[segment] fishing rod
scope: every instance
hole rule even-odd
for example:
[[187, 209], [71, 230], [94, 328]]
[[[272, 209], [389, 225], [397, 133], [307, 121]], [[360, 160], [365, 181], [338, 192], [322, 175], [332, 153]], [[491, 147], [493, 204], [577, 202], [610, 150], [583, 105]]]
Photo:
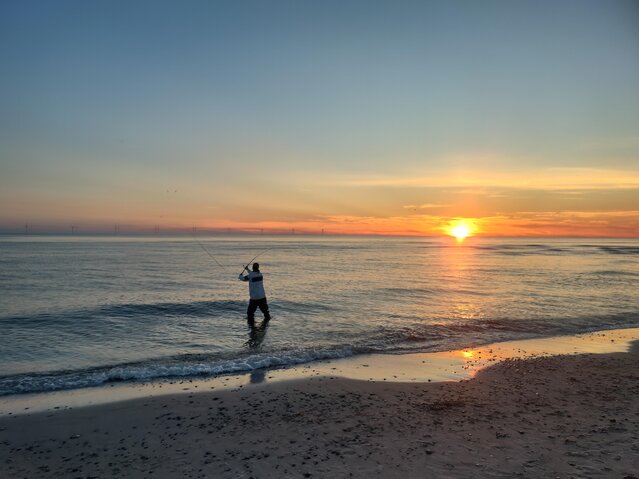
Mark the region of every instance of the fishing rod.
[[243, 270], [248, 270], [248, 265], [254, 261], [256, 259], [265, 253], [273, 249], [274, 248], [269, 248], [261, 252], [251, 259], [247, 264], [242, 270], [241, 274], [245, 271]]
[[194, 240], [198, 243], [201, 248], [211, 257], [216, 264], [225, 270], [228, 271], [228, 269], [217, 260], [200, 242], [194, 234], [193, 236]]

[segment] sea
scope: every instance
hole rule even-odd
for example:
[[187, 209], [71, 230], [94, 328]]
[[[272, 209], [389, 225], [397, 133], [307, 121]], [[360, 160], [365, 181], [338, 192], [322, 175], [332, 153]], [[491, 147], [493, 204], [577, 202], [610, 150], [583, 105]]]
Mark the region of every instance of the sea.
[[[384, 237], [228, 235], [208, 236], [70, 236], [0, 235], [0, 396], [90, 387], [115, 382], [215, 376], [365, 354], [441, 351], [507, 340], [580, 333], [596, 330], [639, 327], [639, 239], [511, 238], [470, 237], [461, 242], [449, 237]], [[246, 320], [248, 286], [237, 278], [243, 267], [257, 254], [273, 320], [264, 326], [258, 309], [256, 328], [250, 328]]]

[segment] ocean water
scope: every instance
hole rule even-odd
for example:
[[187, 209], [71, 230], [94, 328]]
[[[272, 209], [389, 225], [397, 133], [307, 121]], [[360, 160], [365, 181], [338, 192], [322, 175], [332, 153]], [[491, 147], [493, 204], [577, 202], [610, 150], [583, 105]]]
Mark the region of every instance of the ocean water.
[[[194, 237], [100, 237], [0, 236], [0, 395], [89, 387], [113, 381], [131, 381], [170, 377], [208, 376], [374, 352], [438, 351], [495, 341], [639, 326], [639, 239], [609, 239], [469, 238], [461, 243], [449, 238], [312, 237], [306, 236], [226, 236]], [[249, 287], [237, 278], [243, 264], [258, 254], [273, 319], [267, 327], [251, 331], [245, 318]]]

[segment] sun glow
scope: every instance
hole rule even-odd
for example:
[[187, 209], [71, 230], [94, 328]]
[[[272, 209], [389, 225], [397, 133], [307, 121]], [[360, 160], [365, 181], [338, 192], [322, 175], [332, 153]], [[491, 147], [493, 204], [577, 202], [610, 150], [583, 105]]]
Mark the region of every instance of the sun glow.
[[466, 238], [470, 234], [470, 230], [467, 226], [462, 224], [455, 227], [451, 230], [452, 235], [461, 240], [462, 239]]
[[464, 241], [467, 237], [472, 236], [476, 233], [477, 227], [474, 220], [470, 219], [459, 218], [450, 222], [449, 222], [447, 226], [443, 228], [444, 232], [449, 235], [455, 237], [458, 242]]

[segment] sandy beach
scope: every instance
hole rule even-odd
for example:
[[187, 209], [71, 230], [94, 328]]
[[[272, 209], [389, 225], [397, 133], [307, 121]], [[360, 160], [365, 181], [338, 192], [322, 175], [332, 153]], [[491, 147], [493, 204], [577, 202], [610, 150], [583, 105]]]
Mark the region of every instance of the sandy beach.
[[7, 416], [0, 419], [0, 477], [213, 477], [236, 478], [299, 477], [411, 477], [462, 478], [473, 477], [588, 478], [592, 477], [639, 478], [639, 343], [635, 342], [628, 353], [566, 355], [503, 360], [478, 372], [473, 378], [454, 382], [411, 383], [357, 380], [323, 376], [259, 385], [233, 390], [174, 394], [71, 409]]

